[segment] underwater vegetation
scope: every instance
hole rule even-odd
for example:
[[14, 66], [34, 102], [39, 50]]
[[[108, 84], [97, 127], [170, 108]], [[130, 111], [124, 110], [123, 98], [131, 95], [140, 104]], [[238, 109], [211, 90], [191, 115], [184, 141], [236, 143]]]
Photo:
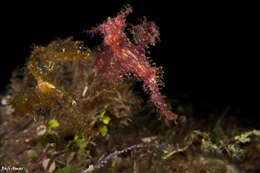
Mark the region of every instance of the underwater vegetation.
[[[92, 132], [87, 130], [95, 125], [97, 115], [104, 109], [105, 105], [109, 105], [106, 115], [120, 119], [121, 123], [127, 123], [127, 118], [131, 116], [138, 107], [141, 100], [131, 89], [131, 81], [128, 81], [128, 84], [122, 82], [117, 85], [113, 85], [99, 78], [98, 77], [88, 62], [92, 57], [87, 50], [83, 51], [80, 42], [75, 42], [70, 39], [51, 42], [47, 47], [35, 47], [30, 57], [26, 67], [14, 73], [14, 77], [11, 81], [9, 98], [8, 101], [14, 110], [13, 114], [21, 116], [30, 116], [37, 120], [42, 115], [46, 117], [58, 120], [62, 128], [67, 129], [70, 133], [74, 134], [76, 130]], [[16, 76], [23, 74], [22, 80]], [[90, 137], [94, 134], [84, 134]]]
[[[120, 172], [151, 172], [155, 173], [166, 172], [180, 173], [187, 172], [211, 173], [218, 172], [238, 173], [246, 170], [250, 172], [260, 170], [258, 165], [254, 166], [260, 159], [260, 132], [251, 128], [241, 129], [229, 125], [228, 109], [223, 112], [219, 119], [206, 123], [193, 117], [193, 108], [188, 105], [182, 104], [176, 99], [168, 98], [169, 105], [160, 91], [160, 87], [164, 86], [162, 79], [163, 71], [161, 67], [157, 67], [147, 56], [149, 55], [148, 48], [155, 45], [160, 39], [159, 28], [153, 23], [144, 18], [139, 25], [127, 24], [126, 18], [133, 10], [130, 5], [126, 5], [116, 17], [110, 18], [87, 32], [93, 35], [100, 33], [103, 38], [102, 44], [94, 48], [87, 48], [82, 41], [76, 41], [71, 38], [55, 40], [44, 46], [35, 46], [23, 67], [15, 70], [13, 74], [5, 94], [1, 95], [0, 118], [0, 171], [8, 170], [30, 173], [38, 172], [49, 173], [55, 173]], [[137, 84], [142, 83], [142, 88], [149, 97], [148, 99], [139, 92]], [[171, 106], [176, 107], [176, 113], [171, 112]], [[166, 123], [161, 121], [161, 116]], [[155, 107], [157, 111], [153, 111]]]
[[[3, 111], [13, 117], [12, 124], [20, 124], [24, 120], [28, 121], [22, 129], [32, 126], [41, 121], [46, 122], [33, 127], [29, 132], [36, 131], [37, 137], [44, 136], [40, 144], [45, 145], [50, 142], [54, 142], [56, 148], [69, 138], [73, 139], [66, 147], [73, 147], [73, 143], [79, 143], [77, 139], [84, 139], [84, 146], [91, 143], [100, 134], [105, 137], [108, 132], [108, 128], [111, 124], [128, 125], [129, 118], [139, 111], [144, 100], [134, 91], [135, 83], [133, 79], [138, 79], [144, 81], [144, 89], [149, 92], [152, 103], [158, 108], [160, 114], [166, 116], [166, 120], [176, 120], [177, 115], [171, 112], [159, 91], [158, 84], [163, 85], [160, 79], [159, 74], [160, 69], [152, 66], [146, 57], [146, 49], [149, 44], [154, 45], [159, 38], [159, 31], [155, 24], [144, 19], [143, 23], [136, 26], [132, 26], [133, 41], [131, 42], [124, 32], [126, 15], [132, 11], [131, 7], [127, 5], [126, 9], [121, 11], [117, 17], [110, 19], [99, 26], [89, 31], [90, 33], [101, 32], [104, 36], [104, 43], [95, 49], [90, 49], [83, 46], [83, 42], [75, 41], [71, 38], [61, 40], [53, 41], [46, 46], [35, 46], [24, 67], [16, 70], [13, 74], [6, 96], [3, 98], [4, 106]], [[50, 125], [55, 121], [55, 134]], [[4, 132], [1, 136], [5, 136], [10, 132]], [[5, 160], [13, 160], [5, 156]]]

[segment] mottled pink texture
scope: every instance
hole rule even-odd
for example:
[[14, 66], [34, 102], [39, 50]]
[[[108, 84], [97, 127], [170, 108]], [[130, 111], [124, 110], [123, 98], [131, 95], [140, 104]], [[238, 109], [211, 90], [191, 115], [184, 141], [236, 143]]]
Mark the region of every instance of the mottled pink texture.
[[132, 75], [137, 79], [144, 81], [143, 88], [150, 94], [150, 98], [153, 104], [157, 107], [160, 114], [165, 116], [167, 120], [176, 120], [178, 116], [172, 112], [170, 110], [159, 90], [158, 85], [162, 85], [160, 74], [160, 68], [151, 65], [146, 56], [146, 50], [149, 45], [155, 45], [156, 41], [159, 41], [159, 31], [157, 27], [154, 22], [149, 22], [145, 17], [140, 25], [133, 26], [132, 24], [129, 30], [133, 36], [132, 41], [126, 36], [125, 31], [126, 24], [125, 19], [128, 14], [132, 12], [132, 8], [128, 5], [125, 9], [120, 12], [115, 18], [108, 18], [104, 23], [93, 29], [88, 32], [93, 33], [100, 32], [104, 37], [104, 44], [99, 47], [94, 64], [94, 68], [96, 68], [99, 74], [107, 78], [110, 82], [114, 83], [119, 80], [122, 80], [123, 77]]

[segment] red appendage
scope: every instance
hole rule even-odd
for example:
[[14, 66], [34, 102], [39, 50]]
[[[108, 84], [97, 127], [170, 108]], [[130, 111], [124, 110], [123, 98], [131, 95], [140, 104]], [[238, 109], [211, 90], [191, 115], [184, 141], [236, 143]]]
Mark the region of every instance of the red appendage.
[[125, 18], [128, 14], [132, 12], [132, 8], [128, 6], [119, 13], [117, 17], [113, 18], [109, 18], [106, 22], [91, 30], [90, 33], [94, 33], [99, 32], [103, 34], [104, 38], [104, 44], [100, 47], [95, 59], [94, 66], [97, 70], [99, 74], [105, 77], [114, 84], [117, 80], [121, 80], [123, 76], [127, 76], [131, 74], [136, 78], [144, 81], [144, 89], [149, 92], [152, 103], [157, 107], [160, 114], [165, 116], [167, 120], [177, 120], [177, 115], [170, 111], [169, 107], [166, 103], [161, 94], [158, 87], [159, 83], [161, 82], [159, 74], [159, 68], [151, 66], [146, 56], [146, 49], [150, 45], [155, 45], [156, 41], [159, 40], [159, 31], [157, 27], [154, 22], [148, 22], [145, 17], [143, 21], [140, 25], [135, 26], [131, 26], [130, 31], [133, 35], [133, 44], [126, 35], [124, 31], [126, 25]]

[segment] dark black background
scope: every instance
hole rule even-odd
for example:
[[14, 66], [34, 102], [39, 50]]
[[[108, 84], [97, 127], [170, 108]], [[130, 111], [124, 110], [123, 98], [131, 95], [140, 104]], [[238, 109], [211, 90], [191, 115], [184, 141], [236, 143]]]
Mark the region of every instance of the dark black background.
[[3, 91], [8, 83], [12, 72], [17, 66], [22, 66], [29, 55], [33, 44], [38, 45], [47, 45], [49, 42], [58, 38], [65, 38], [72, 36], [77, 40], [83, 40], [88, 45], [94, 46], [102, 42], [100, 35], [95, 39], [91, 39], [84, 31], [103, 22], [108, 17], [114, 17], [127, 2], [133, 6], [134, 12], [127, 18], [130, 23], [138, 24], [137, 18], [144, 16], [153, 21], [159, 26], [161, 34], [161, 42], [155, 47], [151, 49], [151, 56], [157, 64], [164, 67], [166, 87], [162, 91], [171, 97], [183, 95], [187, 95], [188, 101], [195, 103], [203, 102], [218, 107], [224, 107], [229, 106], [241, 109], [245, 114], [258, 116], [259, 94], [258, 96], [259, 66], [259, 30], [260, 10], [255, 4], [217, 3], [175, 3], [155, 1], [157, 2], [123, 1], [119, 2], [113, 1], [86, 1], [82, 3], [74, 1], [67, 3], [63, 1], [54, 4], [44, 1], [41, 3], [35, 1], [28, 3], [1, 5], [1, 91]]

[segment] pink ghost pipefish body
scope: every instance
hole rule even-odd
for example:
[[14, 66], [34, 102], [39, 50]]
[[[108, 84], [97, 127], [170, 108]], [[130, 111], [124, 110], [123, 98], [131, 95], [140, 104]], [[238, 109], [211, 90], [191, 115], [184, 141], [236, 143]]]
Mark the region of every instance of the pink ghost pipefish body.
[[155, 45], [156, 41], [160, 41], [159, 36], [160, 34], [158, 29], [154, 22], [148, 22], [145, 17], [141, 24], [135, 26], [131, 26], [129, 30], [133, 36], [133, 42], [127, 37], [124, 31], [126, 24], [125, 19], [128, 14], [132, 12], [132, 8], [128, 5], [125, 9], [120, 12], [115, 18], [108, 18], [104, 23], [93, 29], [87, 32], [94, 33], [100, 32], [104, 37], [104, 43], [102, 47], [99, 47], [94, 64], [94, 68], [96, 68], [99, 74], [105, 77], [113, 83], [117, 80], [122, 80], [122, 75], [127, 76], [131, 74], [136, 78], [144, 82], [143, 87], [145, 91], [149, 92], [152, 103], [156, 106], [158, 111], [160, 115], [164, 115], [166, 119], [166, 123], [169, 120], [176, 120], [178, 116], [174, 113], [170, 111], [169, 105], [167, 105], [162, 95], [159, 90], [159, 85], [163, 85], [159, 73], [160, 68], [155, 67], [150, 64], [146, 56], [146, 49], [150, 45]]

